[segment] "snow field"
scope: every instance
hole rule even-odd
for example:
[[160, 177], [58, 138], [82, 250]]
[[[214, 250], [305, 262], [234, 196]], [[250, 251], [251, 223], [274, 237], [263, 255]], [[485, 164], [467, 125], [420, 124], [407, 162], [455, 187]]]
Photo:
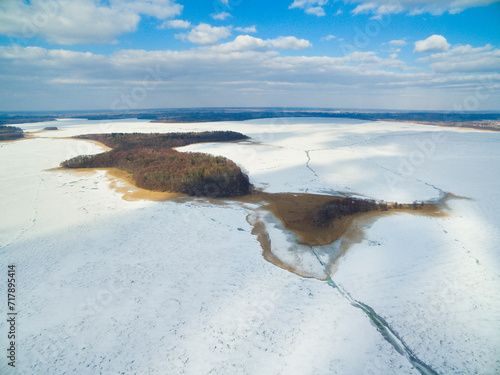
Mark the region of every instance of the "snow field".
[[[270, 192], [348, 193], [390, 201], [438, 200], [446, 191], [469, 199], [449, 199], [450, 215], [442, 219], [403, 214], [382, 218], [365, 229], [366, 241], [353, 245], [341, 259], [331, 278], [354, 298], [376, 310], [421, 360], [441, 374], [495, 374], [500, 366], [500, 280], [500, 205], [498, 191], [500, 134], [405, 124], [333, 119], [274, 119], [239, 122], [190, 124], [151, 124], [135, 120], [98, 122], [70, 120], [21, 126], [34, 132], [46, 126], [58, 126], [61, 131], [36, 133], [39, 138], [0, 144], [1, 172], [0, 201], [0, 255], [3, 264], [17, 264], [19, 316], [18, 368], [14, 372], [0, 360], [1, 374], [125, 373], [170, 374], [418, 374], [411, 364], [385, 340], [368, 317], [323, 281], [301, 278], [266, 262], [246, 217], [256, 211], [251, 205], [216, 206], [201, 199], [178, 202], [125, 201], [110, 186], [104, 172], [78, 174], [50, 170], [69, 157], [103, 151], [90, 142], [62, 139], [73, 135], [99, 132], [236, 130], [252, 137], [249, 142], [193, 145], [183, 149], [228, 156], [248, 172], [253, 184]], [[306, 248], [296, 257], [294, 242], [274, 218], [264, 217], [276, 255], [318, 277], [325, 270]], [[318, 253], [322, 261], [330, 256], [327, 250]], [[6, 333], [6, 321], [1, 319], [0, 332]]]

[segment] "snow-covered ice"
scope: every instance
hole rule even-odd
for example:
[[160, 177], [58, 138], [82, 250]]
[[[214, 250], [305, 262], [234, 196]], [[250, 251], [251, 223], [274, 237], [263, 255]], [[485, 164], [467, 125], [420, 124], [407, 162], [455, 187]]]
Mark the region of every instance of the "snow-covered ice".
[[[500, 133], [385, 122], [366, 122], [343, 119], [284, 119], [188, 124], [154, 124], [136, 120], [104, 121], [70, 120], [20, 125], [23, 129], [34, 132], [53, 125], [61, 130], [34, 133], [35, 138], [0, 144], [0, 256], [2, 265], [16, 264], [17, 350], [15, 370], [7, 365], [7, 358], [0, 359], [1, 374], [99, 374], [419, 374], [409, 361], [388, 343], [370, 318], [325, 281], [300, 277], [266, 262], [246, 216], [256, 213], [250, 204], [215, 205], [203, 199], [189, 199], [177, 202], [124, 201], [110, 186], [105, 172], [77, 173], [51, 169], [72, 156], [101, 152], [99, 145], [66, 137], [85, 133], [235, 130], [252, 137], [248, 142], [192, 145], [183, 149], [223, 155], [235, 161], [249, 174], [252, 184], [269, 192], [344, 193], [390, 201], [438, 200], [447, 192], [457, 197], [448, 201], [449, 216], [441, 218], [399, 214], [381, 218], [365, 230], [365, 240], [352, 246], [338, 261], [332, 280], [354, 300], [372, 308], [417, 357], [437, 374], [497, 374], [500, 368], [500, 202], [498, 187], [500, 172]], [[289, 248], [293, 241], [274, 219], [265, 219], [277, 253], [294, 263]], [[295, 261], [314, 276], [324, 270], [310, 253], [306, 251]], [[0, 340], [5, 350], [7, 339], [6, 313], [0, 320]], [[0, 286], [6, 302], [5, 280]]]

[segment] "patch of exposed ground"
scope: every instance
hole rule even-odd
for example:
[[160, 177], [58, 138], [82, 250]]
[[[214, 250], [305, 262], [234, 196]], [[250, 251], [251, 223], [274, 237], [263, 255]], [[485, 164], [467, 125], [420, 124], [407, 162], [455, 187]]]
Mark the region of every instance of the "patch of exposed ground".
[[[337, 261], [353, 244], [361, 242], [364, 238], [364, 229], [380, 218], [385, 216], [404, 213], [432, 217], [444, 217], [448, 215], [446, 209], [446, 197], [439, 205], [423, 203], [415, 210], [413, 204], [388, 204], [388, 209], [357, 213], [335, 219], [326, 226], [315, 226], [314, 221], [314, 215], [319, 208], [334, 199], [342, 199], [338, 197], [326, 195], [285, 193], [272, 194], [261, 192], [255, 192], [254, 194], [232, 199], [232, 201], [251, 203], [265, 203], [260, 209], [269, 211], [275, 217], [280, 220], [285, 229], [295, 234], [298, 244], [309, 246], [314, 254], [314, 247], [328, 245], [340, 239], [340, 253], [331, 259], [331, 263], [323, 265], [331, 272], [335, 272]], [[279, 267], [304, 277], [311, 277], [303, 274], [300, 270], [283, 262], [272, 253], [271, 241], [264, 222], [249, 216], [248, 221], [253, 227], [252, 233], [256, 236], [263, 250], [263, 255], [266, 260]], [[449, 198], [454, 198], [450, 194]]]

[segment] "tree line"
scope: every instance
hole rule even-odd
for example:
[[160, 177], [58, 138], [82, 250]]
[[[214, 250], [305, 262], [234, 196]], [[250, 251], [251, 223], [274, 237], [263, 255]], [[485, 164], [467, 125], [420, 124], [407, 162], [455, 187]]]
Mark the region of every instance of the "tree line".
[[0, 125], [0, 141], [13, 140], [21, 138], [25, 137], [24, 136], [23, 130], [21, 128], [12, 126]]
[[319, 207], [314, 214], [313, 219], [314, 226], [321, 227], [327, 226], [334, 220], [346, 216], [361, 212], [367, 212], [379, 209], [378, 203], [374, 200], [366, 200], [354, 198], [339, 198], [326, 203]]
[[372, 211], [376, 210], [387, 211], [391, 209], [407, 209], [420, 210], [425, 207], [425, 203], [415, 201], [411, 204], [389, 203], [382, 201], [377, 201], [370, 199], [361, 199], [348, 197], [335, 199], [317, 208], [313, 216], [313, 222], [315, 226], [320, 227], [328, 226], [333, 220], [358, 213]]
[[208, 131], [204, 132], [166, 133], [119, 133], [82, 135], [74, 138], [94, 140], [102, 143], [111, 148], [125, 150], [131, 149], [139, 147], [144, 148], [153, 148], [158, 149], [180, 147], [195, 143], [214, 142], [222, 142], [242, 140], [250, 138], [240, 133], [229, 131]]

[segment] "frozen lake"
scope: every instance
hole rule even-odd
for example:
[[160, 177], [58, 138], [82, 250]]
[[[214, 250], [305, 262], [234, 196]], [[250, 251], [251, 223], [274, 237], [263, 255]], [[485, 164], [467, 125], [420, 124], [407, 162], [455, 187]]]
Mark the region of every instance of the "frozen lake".
[[[68, 120], [19, 126], [31, 133], [52, 125], [61, 130], [34, 133], [35, 138], [0, 144], [0, 256], [2, 265], [16, 264], [17, 350], [15, 370], [8, 366], [5, 357], [0, 362], [1, 374], [123, 373], [128, 374], [419, 374], [408, 353], [436, 374], [498, 374], [500, 362], [500, 133], [389, 122], [371, 122], [343, 119], [287, 118], [237, 122], [181, 124], [155, 124], [137, 120], [107, 121]], [[181, 149], [226, 156], [241, 166], [255, 186], [268, 192], [343, 194], [397, 202], [438, 201], [448, 192], [456, 197], [447, 201], [449, 215], [441, 218], [399, 214], [381, 218], [365, 228], [362, 242], [353, 243], [332, 269], [325, 270], [338, 289], [316, 278], [303, 278], [268, 263], [247, 219], [256, 213], [257, 205], [248, 203], [215, 205], [204, 199], [159, 202], [122, 199], [123, 192], [110, 187], [110, 179], [104, 171], [77, 173], [52, 169], [73, 156], [103, 152], [99, 145], [66, 137], [89, 133], [202, 131], [207, 130], [234, 130], [252, 137], [246, 142], [190, 145]], [[314, 275], [325, 271], [320, 259], [301, 256], [292, 236], [270, 215], [263, 217], [275, 253]], [[366, 306], [385, 322], [406, 351], [399, 352], [361, 306]], [[0, 321], [1, 342], [6, 342], [8, 326], [4, 315]]]

